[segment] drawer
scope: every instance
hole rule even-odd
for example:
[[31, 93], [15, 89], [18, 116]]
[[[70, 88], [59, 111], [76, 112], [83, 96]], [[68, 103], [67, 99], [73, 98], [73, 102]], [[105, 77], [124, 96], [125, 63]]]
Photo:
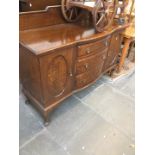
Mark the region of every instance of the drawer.
[[91, 72], [86, 72], [86, 73], [76, 77], [76, 89], [83, 88], [83, 87], [88, 85], [90, 82], [91, 84], [91, 82], [93, 78], [91, 76], [93, 75], [89, 73]]
[[76, 76], [76, 89], [78, 89], [86, 86], [90, 83], [94, 81], [101, 75], [102, 71], [103, 63], [98, 63], [94, 65], [94, 67], [90, 70], [82, 74]]
[[110, 38], [106, 38], [106, 39], [98, 41], [91, 43], [90, 43], [83, 45], [78, 46], [78, 55], [79, 57], [84, 56], [91, 55], [91, 54], [99, 52], [101, 50], [103, 50], [109, 46], [109, 44]]
[[81, 74], [85, 72], [87, 72], [91, 70], [94, 70], [95, 66], [103, 66], [103, 62], [104, 63], [107, 56], [107, 53], [108, 49], [105, 49], [103, 52], [95, 54], [95, 55], [90, 56], [86, 58], [77, 60], [76, 67], [76, 75]]

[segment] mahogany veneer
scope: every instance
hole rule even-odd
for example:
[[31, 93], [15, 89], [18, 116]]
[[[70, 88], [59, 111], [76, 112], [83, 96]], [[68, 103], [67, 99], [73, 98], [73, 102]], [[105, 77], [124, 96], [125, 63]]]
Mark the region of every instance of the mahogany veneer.
[[[48, 115], [50, 111], [66, 98], [75, 92], [85, 88], [97, 80], [102, 74], [107, 72], [115, 68], [117, 64], [118, 57], [118, 53], [120, 49], [121, 39], [121, 33], [127, 25], [120, 26], [116, 25], [111, 26], [107, 31], [100, 33], [96, 33], [93, 26], [86, 26], [78, 24], [69, 24], [65, 23], [65, 22], [60, 14], [60, 8], [49, 8], [47, 11], [20, 14], [20, 79], [22, 83], [24, 92], [27, 97], [37, 108], [41, 113], [46, 121], [48, 121]], [[48, 22], [43, 16], [49, 16], [53, 11], [51, 18], [57, 18], [57, 20]], [[46, 23], [42, 22], [46, 20]]]

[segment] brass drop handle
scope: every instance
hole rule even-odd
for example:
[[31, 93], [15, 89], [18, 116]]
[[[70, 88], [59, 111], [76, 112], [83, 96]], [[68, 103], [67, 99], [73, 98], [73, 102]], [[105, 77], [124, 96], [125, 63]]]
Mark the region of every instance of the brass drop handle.
[[72, 77], [73, 75], [71, 71], [70, 70], [69, 76]]
[[85, 64], [85, 68], [88, 69], [88, 64]]
[[29, 6], [32, 7], [32, 3], [29, 3]]
[[117, 40], [118, 40], [118, 37], [114, 38]]
[[89, 54], [90, 53], [90, 49], [89, 48], [86, 50], [87, 54]]

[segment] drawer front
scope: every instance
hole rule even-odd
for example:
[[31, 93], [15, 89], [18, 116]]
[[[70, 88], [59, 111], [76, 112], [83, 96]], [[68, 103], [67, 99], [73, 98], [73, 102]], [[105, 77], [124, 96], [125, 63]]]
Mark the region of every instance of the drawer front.
[[83, 87], [88, 85], [90, 82], [91, 84], [91, 82], [93, 78], [90, 76], [92, 76], [91, 72], [86, 72], [86, 73], [76, 77], [76, 89], [83, 88]]
[[101, 50], [103, 50], [109, 46], [109, 38], [105, 38], [107, 39], [102, 40], [87, 44], [79, 46], [78, 47], [78, 57], [91, 55], [91, 54], [99, 52]]
[[93, 63], [95, 63], [95, 65], [90, 70], [82, 74], [76, 76], [76, 89], [78, 89], [86, 86], [90, 83], [94, 81], [101, 75], [102, 71], [102, 69], [104, 61], [97, 61]]
[[96, 66], [103, 66], [103, 64], [105, 61], [107, 54], [108, 49], [106, 48], [103, 52], [99, 53], [96, 54], [83, 59], [79, 59], [76, 64], [76, 75], [82, 74], [82, 73], [90, 71], [95, 69]]
[[101, 67], [100, 69], [92, 71], [87, 72], [78, 76], [76, 76], [76, 89], [78, 89], [82, 88], [86, 86], [97, 79], [101, 74], [101, 69], [102, 71]]

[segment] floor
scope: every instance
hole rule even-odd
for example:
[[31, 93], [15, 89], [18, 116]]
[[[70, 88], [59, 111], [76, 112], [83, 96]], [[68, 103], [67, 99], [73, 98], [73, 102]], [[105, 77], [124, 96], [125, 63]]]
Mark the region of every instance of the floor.
[[104, 76], [99, 79], [96, 83], [84, 90], [80, 92], [75, 94], [67, 99], [51, 113], [50, 120], [51, 118], [51, 122], [48, 127], [44, 127], [42, 118], [33, 107], [34, 106], [24, 104], [25, 100], [24, 96], [20, 91], [20, 134], [19, 132], [20, 140], [20, 155], [135, 155], [134, 134], [134, 112], [135, 108], [134, 101], [134, 87], [135, 75], [133, 72], [132, 74], [116, 80], [112, 81], [108, 76]]

